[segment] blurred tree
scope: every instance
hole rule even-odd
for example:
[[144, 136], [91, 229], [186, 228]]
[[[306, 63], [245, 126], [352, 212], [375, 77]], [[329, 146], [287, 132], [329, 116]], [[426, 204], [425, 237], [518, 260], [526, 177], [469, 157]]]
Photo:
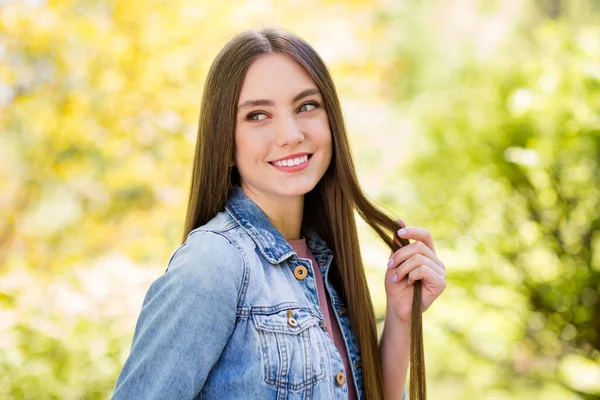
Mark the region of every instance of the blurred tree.
[[[485, 378], [464, 384], [464, 398], [475, 398], [473, 393], [497, 394], [502, 386], [514, 396], [528, 398], [528, 390], [537, 386], [539, 395], [561, 384], [563, 394], [576, 393], [583, 399], [599, 398], [600, 392], [600, 80], [600, 30], [597, 24], [573, 27], [566, 21], [542, 21], [536, 26], [516, 26], [521, 38], [511, 37], [484, 55], [475, 53], [478, 39], [472, 37], [465, 47], [450, 44], [442, 50], [422, 43], [443, 44], [444, 27], [434, 34], [426, 32], [423, 20], [413, 19], [420, 40], [412, 46], [403, 44], [414, 40], [398, 21], [389, 25], [401, 38], [396, 62], [390, 64], [390, 79], [404, 82], [388, 91], [400, 101], [400, 108], [411, 117], [417, 127], [407, 146], [410, 160], [387, 178], [388, 191], [379, 196], [381, 202], [435, 231], [446, 248], [455, 248], [449, 264], [449, 308], [435, 315], [445, 321], [443, 334], [451, 336], [443, 345], [454, 345], [465, 351], [471, 371]], [[465, 362], [454, 362], [461, 350], [456, 350], [452, 360], [431, 354], [435, 377], [465, 376]], [[410, 177], [410, 183], [405, 183], [398, 201], [398, 176]]]

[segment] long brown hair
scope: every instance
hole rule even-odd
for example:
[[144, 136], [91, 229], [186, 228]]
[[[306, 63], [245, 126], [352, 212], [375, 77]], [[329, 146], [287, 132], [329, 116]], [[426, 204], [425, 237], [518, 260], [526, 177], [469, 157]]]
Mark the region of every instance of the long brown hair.
[[[234, 155], [237, 104], [245, 73], [252, 62], [261, 56], [275, 52], [288, 54], [309, 73], [320, 90], [328, 116], [332, 135], [332, 159], [327, 171], [315, 188], [305, 195], [303, 226], [312, 228], [328, 243], [334, 254], [334, 282], [348, 309], [349, 316], [360, 347], [365, 395], [368, 400], [384, 399], [383, 377], [379, 350], [375, 315], [361, 258], [354, 209], [369, 224], [383, 241], [394, 251], [410, 243], [405, 239], [399, 238], [396, 232], [402, 225], [372, 203], [363, 192], [359, 185], [352, 159], [338, 96], [332, 79], [322, 59], [310, 45], [296, 35], [279, 28], [266, 28], [261, 30], [248, 30], [231, 39], [219, 53], [211, 65], [203, 91], [190, 194], [183, 236], [183, 242], [192, 230], [206, 223], [225, 208], [234, 186], [240, 184], [240, 175], [232, 162]], [[411, 332], [410, 366], [410, 399], [425, 399], [425, 377], [422, 336], [421, 305], [421, 280], [414, 283], [414, 295]]]

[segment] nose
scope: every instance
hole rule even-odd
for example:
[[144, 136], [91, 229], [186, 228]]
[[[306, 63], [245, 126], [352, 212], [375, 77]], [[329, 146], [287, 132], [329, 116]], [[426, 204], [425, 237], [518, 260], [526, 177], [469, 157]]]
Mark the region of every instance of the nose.
[[292, 146], [299, 143], [304, 140], [304, 135], [299, 128], [298, 125], [293, 117], [285, 117], [280, 119], [280, 122], [276, 128], [276, 142], [278, 146], [283, 146], [288, 145]]

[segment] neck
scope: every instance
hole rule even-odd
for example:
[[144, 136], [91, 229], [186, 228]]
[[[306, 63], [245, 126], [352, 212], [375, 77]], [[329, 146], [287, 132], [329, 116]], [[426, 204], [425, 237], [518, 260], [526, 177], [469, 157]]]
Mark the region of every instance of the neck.
[[304, 195], [292, 196], [279, 196], [265, 195], [264, 193], [256, 192], [245, 186], [242, 182], [241, 186], [246, 196], [259, 206], [274, 226], [282, 235], [287, 240], [293, 240], [300, 239], [300, 231], [302, 222], [304, 203]]

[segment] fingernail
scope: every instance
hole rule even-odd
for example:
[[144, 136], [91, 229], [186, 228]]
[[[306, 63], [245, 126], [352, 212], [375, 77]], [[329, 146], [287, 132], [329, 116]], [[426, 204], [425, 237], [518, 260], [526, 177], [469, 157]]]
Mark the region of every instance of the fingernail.
[[392, 282], [396, 283], [395, 282], [397, 281], [398, 277], [395, 273], [392, 278]]
[[403, 228], [403, 229], [398, 230], [398, 235], [402, 235], [406, 234], [407, 230], [406, 232], [406, 229]]
[[393, 264], [393, 258], [390, 258], [390, 259], [387, 264], [388, 268], [390, 268]]

